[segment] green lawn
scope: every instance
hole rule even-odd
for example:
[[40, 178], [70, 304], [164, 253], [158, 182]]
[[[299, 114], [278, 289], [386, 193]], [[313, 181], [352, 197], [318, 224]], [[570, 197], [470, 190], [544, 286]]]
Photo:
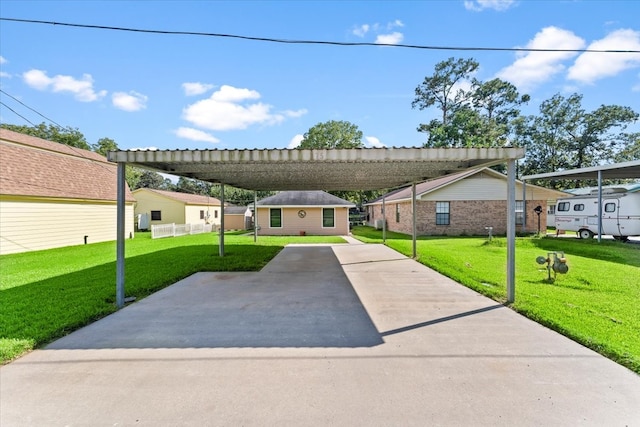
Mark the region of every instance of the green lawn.
[[[573, 238], [544, 237], [540, 238], [517, 238], [516, 243], [516, 291], [513, 309], [640, 373], [640, 246], [613, 241], [581, 240]], [[489, 243], [486, 238], [421, 237], [417, 242], [418, 261], [471, 288], [500, 302], [506, 302], [506, 238], [495, 238]], [[548, 283], [546, 265], [537, 265], [535, 258], [554, 251], [564, 251], [570, 269], [566, 275], [558, 275], [554, 283]], [[387, 232], [387, 245], [408, 256], [412, 256], [412, 242], [408, 235]], [[354, 236], [366, 242], [381, 242], [381, 232], [368, 227], [357, 227], [352, 230]]]
[[[115, 241], [95, 244], [0, 256], [0, 360], [5, 363], [34, 348], [41, 346], [74, 330], [115, 311], [116, 270]], [[198, 271], [257, 271], [265, 265], [288, 243], [344, 243], [343, 238], [316, 236], [260, 237], [255, 245], [252, 236], [225, 233], [225, 257], [219, 257], [218, 235], [212, 233], [152, 240], [149, 233], [137, 233], [135, 239], [126, 241], [125, 266], [126, 295], [140, 299]]]

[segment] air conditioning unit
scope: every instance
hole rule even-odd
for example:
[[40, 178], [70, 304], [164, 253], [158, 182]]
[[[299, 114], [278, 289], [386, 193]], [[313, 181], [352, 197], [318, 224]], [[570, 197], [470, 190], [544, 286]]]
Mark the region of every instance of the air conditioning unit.
[[385, 225], [384, 219], [377, 219], [375, 222], [375, 229], [378, 230], [382, 230]]

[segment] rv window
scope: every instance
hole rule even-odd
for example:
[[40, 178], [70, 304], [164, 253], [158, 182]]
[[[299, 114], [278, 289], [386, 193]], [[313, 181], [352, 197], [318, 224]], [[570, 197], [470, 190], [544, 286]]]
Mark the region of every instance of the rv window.
[[575, 204], [573, 208], [574, 211], [583, 211], [584, 209], [584, 204]]
[[569, 206], [570, 206], [569, 202], [562, 202], [557, 204], [557, 211], [562, 212], [569, 211]]
[[605, 212], [615, 212], [616, 207], [615, 203], [606, 203], [604, 209]]

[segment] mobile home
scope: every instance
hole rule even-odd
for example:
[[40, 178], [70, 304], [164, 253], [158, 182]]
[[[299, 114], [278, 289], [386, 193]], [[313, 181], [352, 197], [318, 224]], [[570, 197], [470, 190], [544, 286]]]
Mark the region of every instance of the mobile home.
[[[617, 239], [625, 241], [632, 236], [640, 236], [640, 193], [631, 193], [623, 188], [610, 188], [602, 193], [602, 227], [601, 234], [613, 235]], [[594, 234], [598, 234], [598, 199], [597, 194], [591, 194], [559, 199], [557, 200], [555, 216], [555, 226], [557, 231], [575, 231], [580, 238], [591, 238]]]

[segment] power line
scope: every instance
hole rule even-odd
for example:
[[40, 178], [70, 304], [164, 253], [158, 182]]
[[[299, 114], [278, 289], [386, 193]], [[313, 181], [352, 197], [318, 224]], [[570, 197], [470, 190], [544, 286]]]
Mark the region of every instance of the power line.
[[23, 102], [1, 89], [0, 88], [0, 93], [2, 93], [11, 98], [25, 107], [34, 112], [45, 119], [53, 123], [57, 126], [62, 129], [64, 127], [59, 124], [53, 120], [45, 116], [36, 110], [23, 103]]
[[23, 119], [30, 124], [35, 127], [36, 125], [26, 118], [20, 114], [4, 103], [5, 102], [0, 101], [0, 105], [1, 105], [8, 109], [15, 114]]
[[535, 52], [563, 52], [586, 53], [640, 53], [640, 50], [594, 49], [562, 49], [540, 48], [529, 48], [479, 47], [447, 46], [413, 45], [405, 44], [378, 43], [364, 42], [340, 42], [330, 41], [308, 40], [283, 39], [237, 35], [220, 33], [215, 33], [184, 31], [174, 31], [132, 28], [70, 23], [51, 21], [35, 20], [12, 18], [0, 18], [0, 21], [6, 21], [35, 24], [43, 24], [92, 29], [96, 29], [131, 32], [157, 34], [199, 36], [239, 39], [245, 40], [289, 44], [329, 45], [336, 46], [382, 46], [429, 50], [485, 51]]

